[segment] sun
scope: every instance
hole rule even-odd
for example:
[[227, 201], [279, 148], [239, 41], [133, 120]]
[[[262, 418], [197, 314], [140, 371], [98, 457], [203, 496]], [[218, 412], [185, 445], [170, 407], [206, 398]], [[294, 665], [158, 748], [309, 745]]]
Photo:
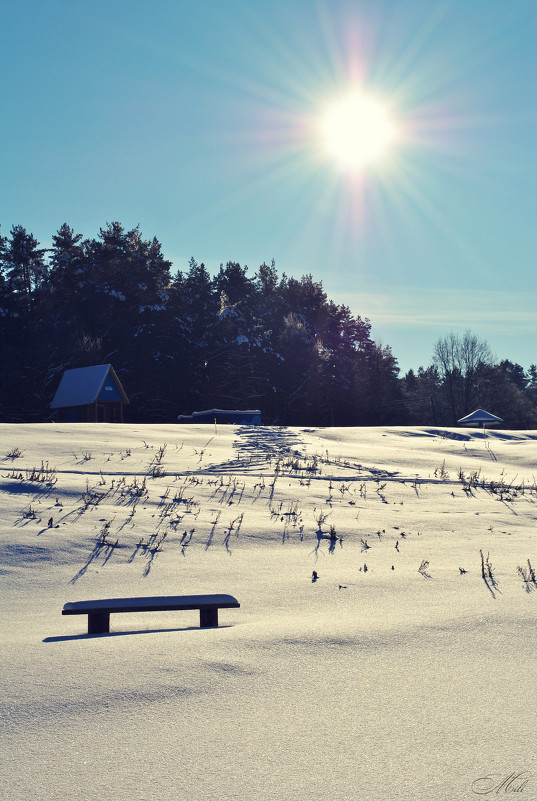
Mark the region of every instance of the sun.
[[323, 151], [339, 168], [351, 170], [363, 168], [380, 162], [388, 155], [397, 136], [396, 126], [390, 115], [388, 108], [382, 101], [361, 91], [353, 91], [327, 105], [320, 117], [319, 132]]

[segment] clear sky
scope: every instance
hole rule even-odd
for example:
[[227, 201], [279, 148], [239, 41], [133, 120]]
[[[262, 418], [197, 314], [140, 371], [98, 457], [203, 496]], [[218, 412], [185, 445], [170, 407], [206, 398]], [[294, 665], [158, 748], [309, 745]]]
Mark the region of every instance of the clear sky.
[[[0, 0], [0, 154], [0, 222], [5, 236], [13, 224], [22, 224], [46, 246], [63, 221], [90, 238], [107, 222], [118, 220], [128, 229], [139, 224], [146, 239], [156, 236], [176, 269], [186, 269], [191, 256], [213, 270], [230, 259], [248, 265], [251, 275], [263, 261], [275, 260], [278, 272], [297, 277], [309, 273], [322, 282], [329, 297], [372, 321], [373, 338], [391, 347], [403, 371], [430, 363], [434, 343], [439, 336], [468, 329], [488, 341], [498, 359], [508, 358], [526, 367], [537, 361], [537, 4], [530, 0], [115, 0]], [[377, 99], [398, 133], [373, 163], [353, 165], [329, 152], [321, 134], [324, 109], [353, 91]]]

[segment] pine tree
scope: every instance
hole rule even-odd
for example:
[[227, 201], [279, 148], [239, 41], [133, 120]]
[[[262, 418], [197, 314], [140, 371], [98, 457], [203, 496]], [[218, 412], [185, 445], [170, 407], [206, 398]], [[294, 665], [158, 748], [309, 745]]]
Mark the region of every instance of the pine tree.
[[82, 242], [82, 233], [75, 234], [74, 230], [69, 227], [67, 223], [63, 223], [56, 234], [52, 238], [52, 247], [50, 251], [49, 264], [48, 282], [52, 290], [62, 295], [64, 302], [73, 298], [82, 287], [85, 262], [84, 246]]
[[22, 305], [27, 309], [31, 308], [34, 293], [46, 277], [46, 267], [44, 256], [46, 249], [39, 248], [39, 243], [22, 225], [14, 225], [11, 230], [9, 239], [4, 247], [3, 262], [7, 281], [10, 287], [22, 301]]

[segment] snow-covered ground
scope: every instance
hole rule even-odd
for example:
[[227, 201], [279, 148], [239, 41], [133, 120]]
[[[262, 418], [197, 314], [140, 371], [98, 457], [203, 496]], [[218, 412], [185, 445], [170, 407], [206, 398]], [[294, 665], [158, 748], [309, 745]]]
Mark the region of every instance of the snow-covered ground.
[[[529, 567], [537, 568], [537, 433], [420, 428], [313, 429], [195, 425], [38, 425], [0, 425], [0, 521], [2, 726], [0, 796], [7, 801], [303, 801], [399, 800], [448, 801], [514, 793], [520, 799], [537, 799], [536, 669], [537, 587]], [[219, 629], [199, 629], [197, 611], [111, 615], [111, 634], [88, 637], [86, 616], [61, 616], [64, 602], [97, 598], [201, 593], [234, 594], [242, 608], [221, 610]]]

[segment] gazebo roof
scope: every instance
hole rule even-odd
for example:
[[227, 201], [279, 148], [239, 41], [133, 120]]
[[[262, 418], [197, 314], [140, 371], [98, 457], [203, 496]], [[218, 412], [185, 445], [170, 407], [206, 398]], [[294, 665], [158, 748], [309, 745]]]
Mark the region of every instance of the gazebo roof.
[[128, 399], [113, 368], [110, 364], [65, 370], [51, 405], [51, 408], [61, 408], [81, 406], [94, 403], [97, 399], [109, 374], [114, 382], [121, 397], [121, 402], [129, 404]]
[[464, 425], [490, 425], [503, 423], [503, 419], [496, 416], [482, 409], [478, 409], [458, 420], [458, 423]]

